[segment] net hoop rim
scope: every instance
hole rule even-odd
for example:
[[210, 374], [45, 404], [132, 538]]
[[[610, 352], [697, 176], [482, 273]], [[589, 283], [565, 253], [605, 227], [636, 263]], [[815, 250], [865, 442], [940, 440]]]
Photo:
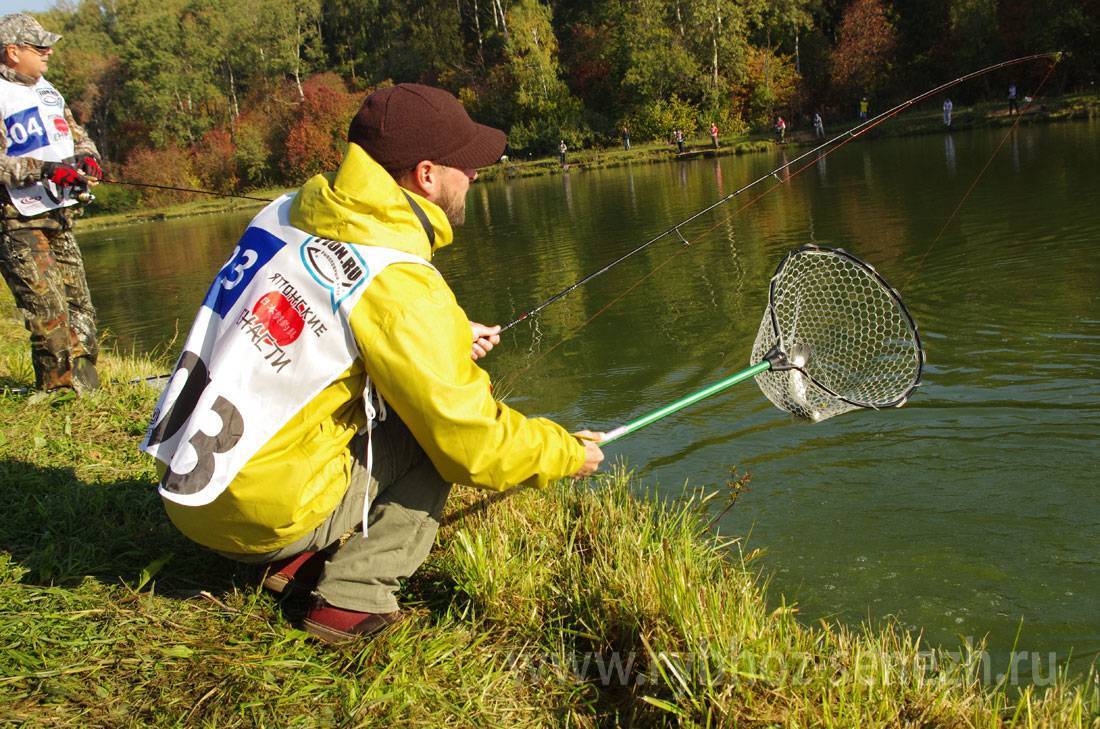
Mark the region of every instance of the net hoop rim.
[[769, 285], [768, 310], [772, 326], [773, 335], [777, 341], [782, 340], [775, 309], [776, 285], [781, 274], [791, 259], [798, 255], [806, 253], [825, 253], [839, 256], [853, 262], [874, 280], [893, 300], [909, 324], [918, 353], [916, 375], [913, 382], [903, 394], [890, 402], [876, 404], [850, 399], [842, 396], [820, 382], [812, 375], [800, 367], [793, 367], [832, 396], [851, 405], [862, 408], [879, 409], [903, 406], [916, 388], [921, 385], [926, 356], [917, 325], [896, 289], [872, 266], [844, 249], [810, 244], [806, 244], [796, 249], [788, 252], [778, 265]]

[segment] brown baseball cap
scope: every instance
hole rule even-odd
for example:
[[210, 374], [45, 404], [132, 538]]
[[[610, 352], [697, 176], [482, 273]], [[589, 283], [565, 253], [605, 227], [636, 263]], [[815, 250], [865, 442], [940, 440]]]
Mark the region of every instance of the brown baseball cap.
[[506, 135], [502, 131], [473, 121], [457, 98], [445, 90], [420, 84], [404, 83], [375, 91], [367, 97], [351, 123], [348, 134], [348, 141], [362, 147], [370, 156], [391, 173], [411, 169], [424, 160], [455, 168], [474, 169], [491, 165], [499, 160], [506, 146]]

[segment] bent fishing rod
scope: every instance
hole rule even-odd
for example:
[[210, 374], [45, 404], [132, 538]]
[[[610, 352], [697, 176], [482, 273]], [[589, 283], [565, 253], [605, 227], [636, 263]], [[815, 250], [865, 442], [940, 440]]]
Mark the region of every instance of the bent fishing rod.
[[[890, 118], [926, 99], [962, 83], [1000, 69], [1045, 58], [1052, 58], [1056, 64], [1064, 56], [1061, 51], [1029, 55], [994, 64], [964, 75], [913, 97], [831, 139], [813, 148], [677, 223], [649, 240], [548, 298], [540, 304], [502, 327], [501, 333], [534, 316], [573, 291], [655, 243], [675, 232], [683, 243], [687, 243], [680, 228], [722, 205], [769, 178], [773, 177], [800, 161], [833, 146], [820, 155], [819, 159], [826, 157], [841, 146], [838, 142], [849, 142]], [[217, 195], [224, 194], [194, 189], [110, 180], [103, 180], [111, 183]], [[130, 382], [160, 382], [169, 375], [159, 375], [153, 377], [139, 378]], [[247, 196], [225, 195], [266, 202], [271, 199]]]
[[[920, 384], [926, 358], [916, 324], [897, 291], [869, 264], [840, 249], [807, 245], [784, 256], [769, 284], [768, 301], [749, 359], [752, 365], [681, 399], [606, 432], [598, 444], [602, 447], [752, 378], [763, 394], [779, 409], [811, 424], [854, 410], [902, 407]], [[516, 492], [514, 488], [486, 498], [448, 517], [449, 522], [460, 520]]]
[[820, 153], [819, 159], [823, 159], [841, 146], [838, 142], [846, 143], [864, 134], [885, 121], [928, 98], [967, 81], [1000, 69], [1044, 58], [1053, 58], [1056, 64], [1064, 54], [1059, 51], [1028, 55], [990, 65], [940, 85], [902, 102], [872, 118], [864, 121], [847, 131], [826, 141], [778, 167], [684, 219], [602, 267], [563, 289], [501, 328], [502, 333], [542, 311], [577, 289], [657, 242], [672, 234], [676, 234], [684, 245], [689, 244], [679, 229], [772, 177], [779, 179], [779, 174], [807, 157]]

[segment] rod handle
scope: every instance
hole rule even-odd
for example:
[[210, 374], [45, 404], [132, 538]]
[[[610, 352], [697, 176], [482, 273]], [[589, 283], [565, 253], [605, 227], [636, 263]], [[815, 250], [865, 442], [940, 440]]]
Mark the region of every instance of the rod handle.
[[664, 418], [702, 400], [724, 391], [737, 384], [769, 370], [772, 365], [767, 361], [763, 361], [663, 407], [637, 419], [608, 431], [600, 445], [602, 446]]

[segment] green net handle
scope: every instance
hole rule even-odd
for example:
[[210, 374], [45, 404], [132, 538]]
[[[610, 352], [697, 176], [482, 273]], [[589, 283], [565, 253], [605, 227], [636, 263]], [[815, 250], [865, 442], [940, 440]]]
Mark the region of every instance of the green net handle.
[[609, 443], [664, 418], [693, 404], [725, 390], [737, 384], [769, 370], [772, 366], [769, 362], [763, 361], [683, 398], [665, 406], [649, 414], [609, 431], [601, 442], [601, 446]]

